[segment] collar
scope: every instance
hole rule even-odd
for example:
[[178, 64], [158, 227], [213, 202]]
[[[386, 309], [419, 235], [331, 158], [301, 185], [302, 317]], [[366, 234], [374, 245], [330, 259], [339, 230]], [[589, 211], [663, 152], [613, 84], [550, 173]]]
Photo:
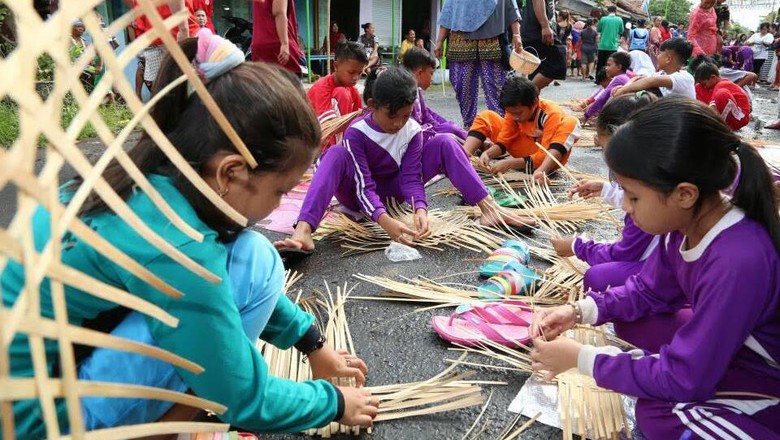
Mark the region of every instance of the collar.
[[684, 261], [689, 262], [693, 262], [699, 259], [704, 253], [710, 245], [720, 233], [733, 226], [745, 217], [744, 211], [737, 207], [732, 207], [704, 236], [700, 242], [693, 249], [683, 250], [684, 245], [687, 241], [687, 237], [683, 239], [680, 245], [679, 251]]

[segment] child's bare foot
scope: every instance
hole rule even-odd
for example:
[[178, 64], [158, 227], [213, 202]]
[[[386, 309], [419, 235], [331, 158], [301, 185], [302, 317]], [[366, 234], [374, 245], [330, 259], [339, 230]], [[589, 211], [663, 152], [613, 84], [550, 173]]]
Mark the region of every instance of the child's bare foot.
[[273, 243], [274, 247], [281, 253], [311, 253], [315, 248], [312, 236], [311, 226], [305, 222], [299, 222], [296, 227], [292, 236], [283, 240], [278, 240]]
[[506, 225], [523, 228], [531, 227], [536, 225], [536, 221], [530, 217], [518, 215], [508, 209], [501, 207], [495, 203], [492, 199], [486, 198], [477, 204], [482, 213], [479, 219], [480, 224], [484, 226], [499, 226]]

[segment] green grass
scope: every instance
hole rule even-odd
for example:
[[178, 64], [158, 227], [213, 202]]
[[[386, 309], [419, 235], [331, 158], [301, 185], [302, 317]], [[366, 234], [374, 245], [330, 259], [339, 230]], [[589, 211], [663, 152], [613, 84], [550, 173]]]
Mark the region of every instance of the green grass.
[[[10, 147], [19, 135], [19, 125], [18, 108], [15, 104], [6, 102], [0, 102], [0, 146], [6, 148]], [[116, 134], [130, 121], [133, 116], [132, 112], [124, 105], [120, 105], [112, 104], [99, 107], [98, 112], [111, 131]], [[69, 102], [66, 98], [66, 104], [62, 107], [61, 116], [61, 126], [65, 129], [78, 114], [78, 107], [75, 103]], [[83, 128], [79, 134], [78, 139], [96, 137], [97, 133], [91, 124], [87, 123]], [[39, 146], [45, 144], [45, 138], [40, 136], [38, 142]]]

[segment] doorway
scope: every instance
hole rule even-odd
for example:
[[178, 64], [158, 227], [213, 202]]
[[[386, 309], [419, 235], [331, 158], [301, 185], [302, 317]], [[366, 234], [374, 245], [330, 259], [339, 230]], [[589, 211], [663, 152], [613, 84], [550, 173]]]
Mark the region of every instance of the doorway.
[[331, 0], [331, 10], [330, 14], [331, 22], [337, 23], [339, 27], [339, 31], [345, 35], [349, 41], [357, 41], [360, 34], [359, 11], [360, 13], [360, 0]]
[[411, 0], [403, 0], [402, 7], [402, 24], [398, 41], [403, 41], [409, 29], [413, 29], [416, 34], [416, 38], [423, 38], [425, 43], [426, 49], [430, 50], [430, 42], [431, 38], [430, 21], [431, 5], [429, 1]]

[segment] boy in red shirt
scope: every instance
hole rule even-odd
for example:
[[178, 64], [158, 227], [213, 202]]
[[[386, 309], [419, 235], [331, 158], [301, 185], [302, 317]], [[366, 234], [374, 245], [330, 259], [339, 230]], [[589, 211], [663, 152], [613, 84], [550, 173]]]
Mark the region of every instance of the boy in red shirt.
[[[326, 121], [362, 109], [363, 105], [360, 94], [356, 85], [363, 71], [368, 63], [368, 59], [363, 45], [355, 42], [347, 42], [337, 46], [334, 64], [334, 73], [318, 80], [307, 92], [307, 96], [315, 111], [321, 124]], [[328, 144], [328, 146], [335, 144], [339, 139], [334, 138]]]
[[696, 99], [714, 108], [732, 130], [738, 130], [748, 124], [750, 120], [751, 106], [750, 99], [742, 88], [731, 81], [720, 77], [718, 67], [711, 63], [705, 61], [695, 71], [695, 81]]

